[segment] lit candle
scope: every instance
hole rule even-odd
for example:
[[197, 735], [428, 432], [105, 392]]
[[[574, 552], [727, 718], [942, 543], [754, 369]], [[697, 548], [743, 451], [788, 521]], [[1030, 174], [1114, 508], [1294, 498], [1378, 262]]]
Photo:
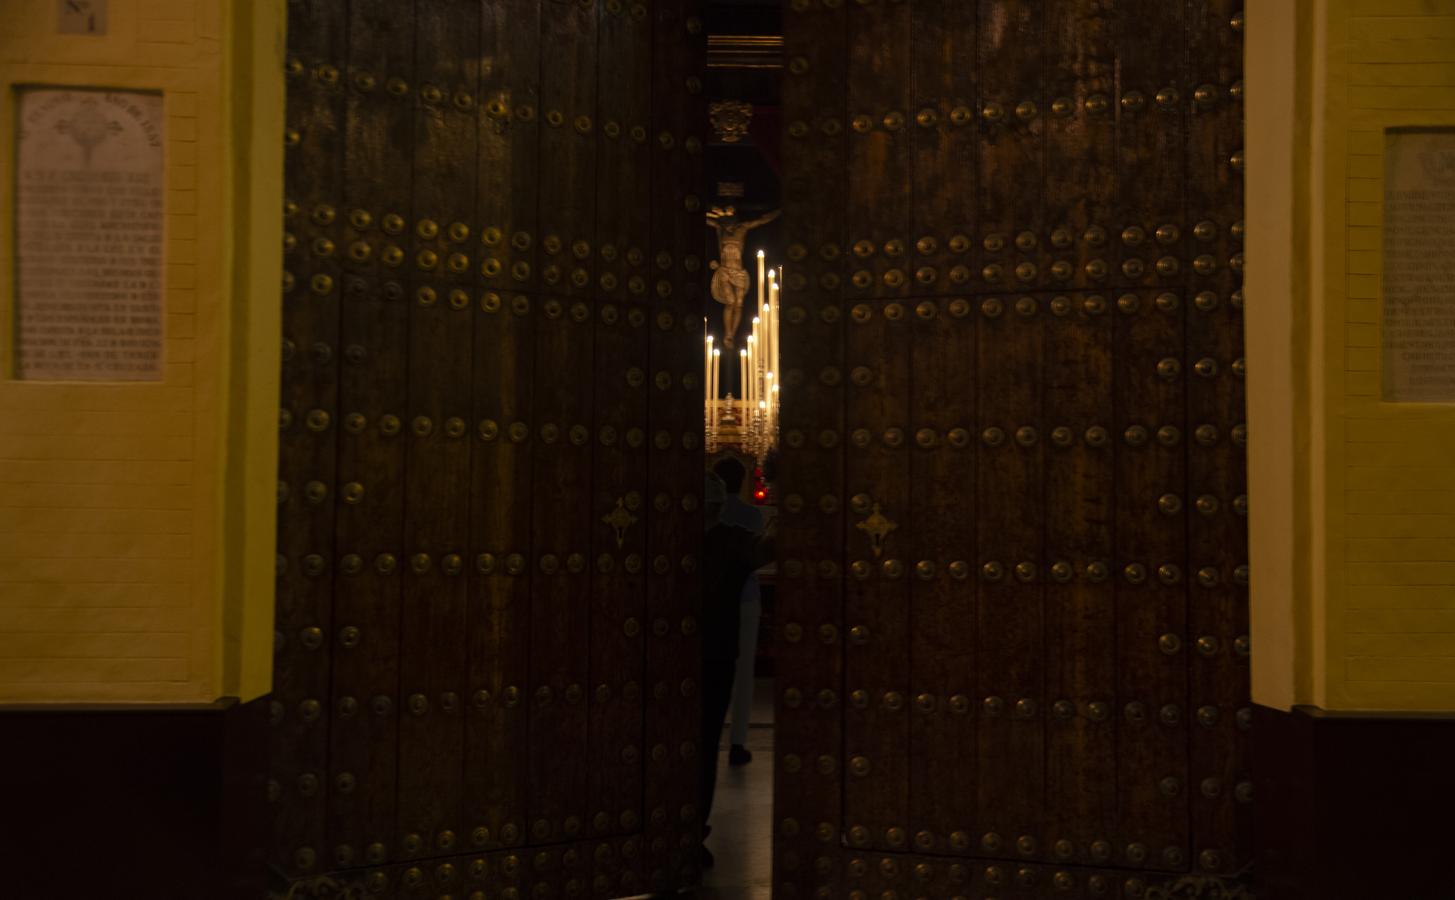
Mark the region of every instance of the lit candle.
[[778, 303], [778, 297], [779, 285], [776, 278], [776, 270], [770, 270], [768, 274], [768, 296], [763, 305], [763, 313], [765, 320], [769, 343], [769, 359], [770, 367], [776, 365], [777, 341], [777, 335], [775, 329], [776, 310]]
[[745, 415], [743, 419], [747, 420], [746, 410], [750, 410], [753, 397], [753, 387], [752, 370], [754, 362], [753, 353], [753, 336], [750, 332], [743, 348], [740, 352], [740, 368], [739, 381], [741, 397], [744, 403]]
[[713, 406], [712, 411], [712, 421], [714, 428], [718, 425], [720, 418], [719, 396], [720, 380], [720, 368], [721, 350], [716, 348], [713, 352], [712, 387]]
[[759, 250], [756, 255], [757, 263], [757, 298], [758, 306], [761, 306], [764, 301], [765, 283], [765, 254], [763, 250]]
[[755, 408], [755, 402], [759, 397], [759, 387], [761, 360], [763, 348], [759, 340], [759, 318], [754, 316], [752, 332], [747, 339], [748, 358], [747, 377], [751, 386], [751, 390], [748, 396], [750, 403], [750, 408]]
[[[748, 395], [750, 388], [746, 375], [748, 359], [748, 352], [746, 348], [741, 348], [739, 352], [739, 392], [742, 396], [738, 397], [744, 404], [744, 410], [747, 410]], [[744, 423], [741, 419], [738, 425], [742, 426]]]
[[[759, 317], [755, 318], [755, 322], [761, 320], [758, 331], [762, 336], [761, 340], [764, 363], [770, 362], [772, 354], [772, 343], [770, 305], [768, 302], [764, 302], [761, 307]], [[770, 280], [770, 294], [771, 292], [771, 278]]]
[[774, 380], [774, 372], [770, 370], [765, 372], [764, 378], [766, 403], [764, 410], [765, 429], [771, 434], [775, 413], [773, 405], [775, 387]]
[[779, 327], [780, 323], [781, 299], [781, 286], [776, 280], [770, 280], [770, 300], [769, 330], [771, 345], [771, 354], [768, 365], [775, 371], [781, 371], [781, 352]]

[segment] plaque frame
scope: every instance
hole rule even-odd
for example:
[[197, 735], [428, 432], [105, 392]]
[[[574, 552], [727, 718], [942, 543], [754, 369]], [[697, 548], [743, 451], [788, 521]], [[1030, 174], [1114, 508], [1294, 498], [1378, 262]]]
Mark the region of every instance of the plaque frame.
[[1378, 323], [1379, 345], [1379, 399], [1382, 404], [1397, 404], [1402, 407], [1418, 405], [1450, 406], [1455, 403], [1455, 375], [1446, 397], [1407, 396], [1420, 391], [1412, 385], [1404, 385], [1404, 392], [1394, 382], [1396, 373], [1391, 355], [1388, 330], [1391, 315], [1389, 278], [1391, 270], [1390, 194], [1393, 176], [1392, 168], [1398, 161], [1395, 146], [1400, 137], [1442, 135], [1451, 143], [1450, 154], [1451, 170], [1447, 176], [1431, 171], [1425, 172], [1428, 179], [1444, 179], [1450, 183], [1449, 192], [1455, 196], [1455, 124], [1388, 124], [1381, 128], [1380, 185], [1381, 222], [1379, 228], [1379, 312]]
[[[6, 249], [0, 256], [0, 330], [0, 381], [41, 385], [158, 386], [167, 382], [168, 356], [169, 216], [172, 212], [169, 181], [170, 153], [169, 119], [176, 114], [170, 88], [146, 79], [130, 84], [123, 77], [114, 83], [71, 83], [51, 79], [15, 80], [0, 95], [0, 145], [6, 149], [1, 161], [7, 170], [0, 184], [0, 200], [10, 212], [0, 218], [0, 245]], [[25, 111], [24, 102], [26, 95], [44, 90], [103, 95], [141, 95], [157, 98], [161, 107], [155, 123], [160, 172], [158, 185], [160, 205], [154, 214], [158, 224], [156, 280], [158, 341], [159, 360], [153, 373], [137, 378], [100, 377], [88, 378], [60, 377], [21, 377], [18, 326], [21, 310], [21, 224], [20, 195], [21, 163], [21, 118]]]

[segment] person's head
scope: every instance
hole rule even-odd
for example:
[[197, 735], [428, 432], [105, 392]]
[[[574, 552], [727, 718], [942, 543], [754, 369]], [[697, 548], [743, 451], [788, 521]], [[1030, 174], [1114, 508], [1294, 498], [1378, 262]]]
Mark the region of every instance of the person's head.
[[723, 481], [716, 473], [710, 471], [705, 474], [703, 502], [705, 529], [710, 528], [719, 521], [726, 495], [726, 491]]
[[726, 456], [717, 462], [713, 467], [713, 471], [722, 479], [728, 496], [739, 496], [746, 476], [746, 468], [739, 460], [732, 456]]

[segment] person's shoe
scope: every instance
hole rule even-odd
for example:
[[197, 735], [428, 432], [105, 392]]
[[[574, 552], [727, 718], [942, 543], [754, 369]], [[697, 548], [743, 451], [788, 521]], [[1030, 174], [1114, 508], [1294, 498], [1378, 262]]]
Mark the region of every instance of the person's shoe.
[[705, 845], [700, 846], [700, 868], [707, 869], [714, 867], [715, 860], [712, 853], [707, 849]]
[[744, 765], [752, 761], [752, 753], [742, 745], [738, 744], [733, 744], [730, 749], [729, 756], [729, 764], [735, 766]]

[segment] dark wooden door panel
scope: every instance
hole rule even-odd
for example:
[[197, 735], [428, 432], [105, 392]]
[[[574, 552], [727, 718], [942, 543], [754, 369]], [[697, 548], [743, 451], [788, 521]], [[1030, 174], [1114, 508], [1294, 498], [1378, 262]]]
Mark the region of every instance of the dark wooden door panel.
[[[891, 300], [884, 311], [894, 319], [881, 328], [871, 311], [876, 301], [862, 301], [851, 310], [843, 368], [833, 365], [804, 374], [830, 386], [846, 380], [846, 446], [845, 487], [851, 522], [846, 539], [850, 563], [844, 603], [844, 687], [850, 701], [844, 709], [844, 814], [853, 846], [905, 849], [910, 757], [902, 751], [908, 745], [910, 720], [908, 646], [910, 557], [915, 525], [909, 518], [909, 456], [913, 442], [903, 417], [910, 399], [910, 315], [903, 303]], [[878, 4], [848, 18], [848, 104], [850, 112], [844, 245], [851, 271], [845, 295], [855, 298], [895, 298], [908, 294], [911, 247], [907, 241], [912, 197], [903, 189], [911, 161], [909, 124], [904, 115], [911, 86], [908, 69], [911, 14], [907, 4]], [[839, 450], [820, 433], [814, 437], [822, 450]], [[882, 534], [873, 527], [879, 521], [894, 522], [894, 531]]]
[[326, 848], [329, 800], [329, 672], [334, 651], [335, 521], [339, 432], [338, 352], [341, 266], [337, 246], [340, 241], [339, 199], [342, 193], [346, 111], [339, 83], [346, 50], [346, 19], [341, 9], [322, 4], [290, 6], [288, 28], [301, 37], [290, 55], [286, 147], [298, 160], [286, 170], [283, 366], [280, 403], [279, 510], [274, 688], [271, 710], [274, 765], [267, 790], [278, 803], [273, 856], [291, 868], [305, 869], [327, 864]]
[[1030, 0], [841, 4], [803, 0], [785, 10], [785, 375], [781, 608], [786, 649], [780, 667], [774, 883], [787, 895], [1137, 896], [1186, 872], [1230, 875], [1248, 861], [1246, 567], [1241, 360], [1241, 17], [1225, 2], [1041, 3]]
[[[633, 634], [639, 630], [647, 647], [645, 676], [639, 691], [644, 721], [645, 793], [631, 827], [643, 830], [642, 871], [645, 886], [663, 891], [678, 881], [675, 873], [695, 869], [702, 814], [696, 793], [701, 754], [716, 748], [699, 747], [701, 666], [699, 660], [700, 583], [695, 562], [701, 546], [699, 505], [703, 474], [702, 417], [693, 389], [701, 363], [702, 260], [700, 179], [701, 137], [706, 127], [705, 108], [698, 100], [707, 37], [687, 4], [652, 4], [648, 21], [652, 30], [651, 127], [629, 133], [631, 141], [649, 142], [653, 247], [642, 259], [627, 258], [641, 289], [629, 282], [628, 294], [648, 300], [627, 307], [628, 325], [647, 332], [647, 364], [641, 368], [651, 382], [645, 433], [627, 433], [629, 448], [644, 448], [648, 464], [643, 522], [645, 553], [639, 564], [647, 583], [642, 621], [626, 620]], [[683, 213], [691, 217], [694, 228], [681, 227]]]
[[820, 373], [830, 368], [842, 373], [845, 364], [844, 307], [840, 298], [846, 267], [843, 246], [847, 48], [843, 5], [785, 17], [784, 51], [787, 70], [806, 77], [783, 78], [786, 135], [783, 145], [786, 255], [792, 264], [786, 271], [782, 322], [798, 348], [783, 360], [782, 437], [785, 447], [780, 471], [784, 522], [778, 541], [780, 583], [776, 612], [786, 652], [775, 660], [776, 702], [774, 792], [775, 883], [787, 894], [840, 896], [844, 874], [838, 846], [844, 832], [841, 780], [845, 718], [855, 702], [867, 707], [870, 697], [854, 698], [845, 678], [844, 545], [850, 520], [845, 485], [845, 455], [840, 445], [819, 443], [824, 432], [836, 439], [845, 433], [846, 378], [822, 380]]
[[290, 3], [284, 370], [281, 420], [277, 666], [273, 740], [274, 866], [292, 880], [328, 876], [377, 896], [624, 896], [686, 884], [696, 877], [698, 728], [697, 572], [701, 473], [700, 284], [701, 29], [692, 4], [421, 0]]
[[405, 453], [403, 550], [406, 555], [399, 627], [400, 697], [397, 843], [405, 859], [457, 852], [461, 845], [467, 600], [464, 558], [469, 538], [469, 497], [459, 486], [470, 483], [470, 380], [473, 340], [465, 322], [474, 313], [470, 300], [468, 225], [475, 211], [473, 202], [477, 135], [473, 110], [461, 101], [477, 89], [466, 61], [479, 53], [479, 11], [442, 0], [420, 0], [415, 5], [416, 104], [412, 154], [411, 197], [404, 268], [411, 272], [405, 299], [409, 306]]
[[[400, 274], [380, 261], [389, 239], [382, 220], [392, 214], [402, 220], [410, 208], [414, 115], [404, 103], [377, 103], [367, 92], [346, 92], [347, 118], [343, 158], [342, 242], [345, 302], [360, 314], [340, 317], [341, 366], [339, 408], [344, 411], [338, 455], [338, 478], [348, 502], [337, 505], [336, 540], [350, 551], [339, 558], [342, 587], [334, 596], [333, 726], [330, 730], [329, 863], [342, 867], [382, 860], [395, 839], [398, 721], [391, 707], [399, 692], [399, 633], [401, 582], [396, 568], [385, 571], [380, 562], [398, 552], [403, 538], [405, 447], [400, 424], [409, 409], [406, 378], [409, 308]], [[414, 26], [392, 15], [392, 3], [358, 3], [348, 23], [348, 77], [381, 90], [385, 72], [414, 81]]]
[[[1115, 558], [1115, 463], [1112, 449], [1087, 442], [1088, 430], [1114, 421], [1114, 400], [1107, 390], [1115, 357], [1113, 321], [1086, 293], [1051, 297], [1042, 370], [1045, 421], [1051, 432], [1045, 469], [1046, 558], [1049, 569], [1045, 659], [1048, 712], [1046, 739], [1046, 794], [1058, 801], [1048, 806], [1046, 857], [1056, 861], [1094, 865], [1117, 827], [1116, 724], [1088, 714], [1092, 707], [1107, 709], [1118, 692], [1115, 593], [1110, 584], [1084, 577], [1089, 564]], [[1046, 121], [1045, 220], [1054, 224], [1049, 237], [1052, 285], [1095, 285], [1098, 267], [1087, 265], [1101, 252], [1086, 240], [1110, 220], [1114, 199], [1114, 116], [1075, 115], [1091, 98], [1115, 96], [1115, 16], [1101, 3], [1048, 4], [1045, 23], [1046, 89], [1051, 115]]]
[[1238, 190], [1242, 178], [1241, 79], [1242, 43], [1237, 32], [1225, 26], [1243, 7], [1224, 0], [1189, 3], [1189, 82], [1192, 92], [1189, 125], [1188, 216], [1192, 273], [1186, 297], [1186, 361], [1196, 376], [1189, 379], [1186, 432], [1188, 453], [1189, 563], [1196, 568], [1196, 587], [1189, 609], [1188, 634], [1193, 643], [1188, 725], [1199, 737], [1193, 743], [1187, 789], [1192, 809], [1193, 851], [1201, 868], [1240, 868], [1252, 860], [1249, 846], [1228, 839], [1251, 828], [1251, 775], [1249, 759], [1250, 691], [1246, 553], [1246, 439], [1241, 289], [1243, 216]]

